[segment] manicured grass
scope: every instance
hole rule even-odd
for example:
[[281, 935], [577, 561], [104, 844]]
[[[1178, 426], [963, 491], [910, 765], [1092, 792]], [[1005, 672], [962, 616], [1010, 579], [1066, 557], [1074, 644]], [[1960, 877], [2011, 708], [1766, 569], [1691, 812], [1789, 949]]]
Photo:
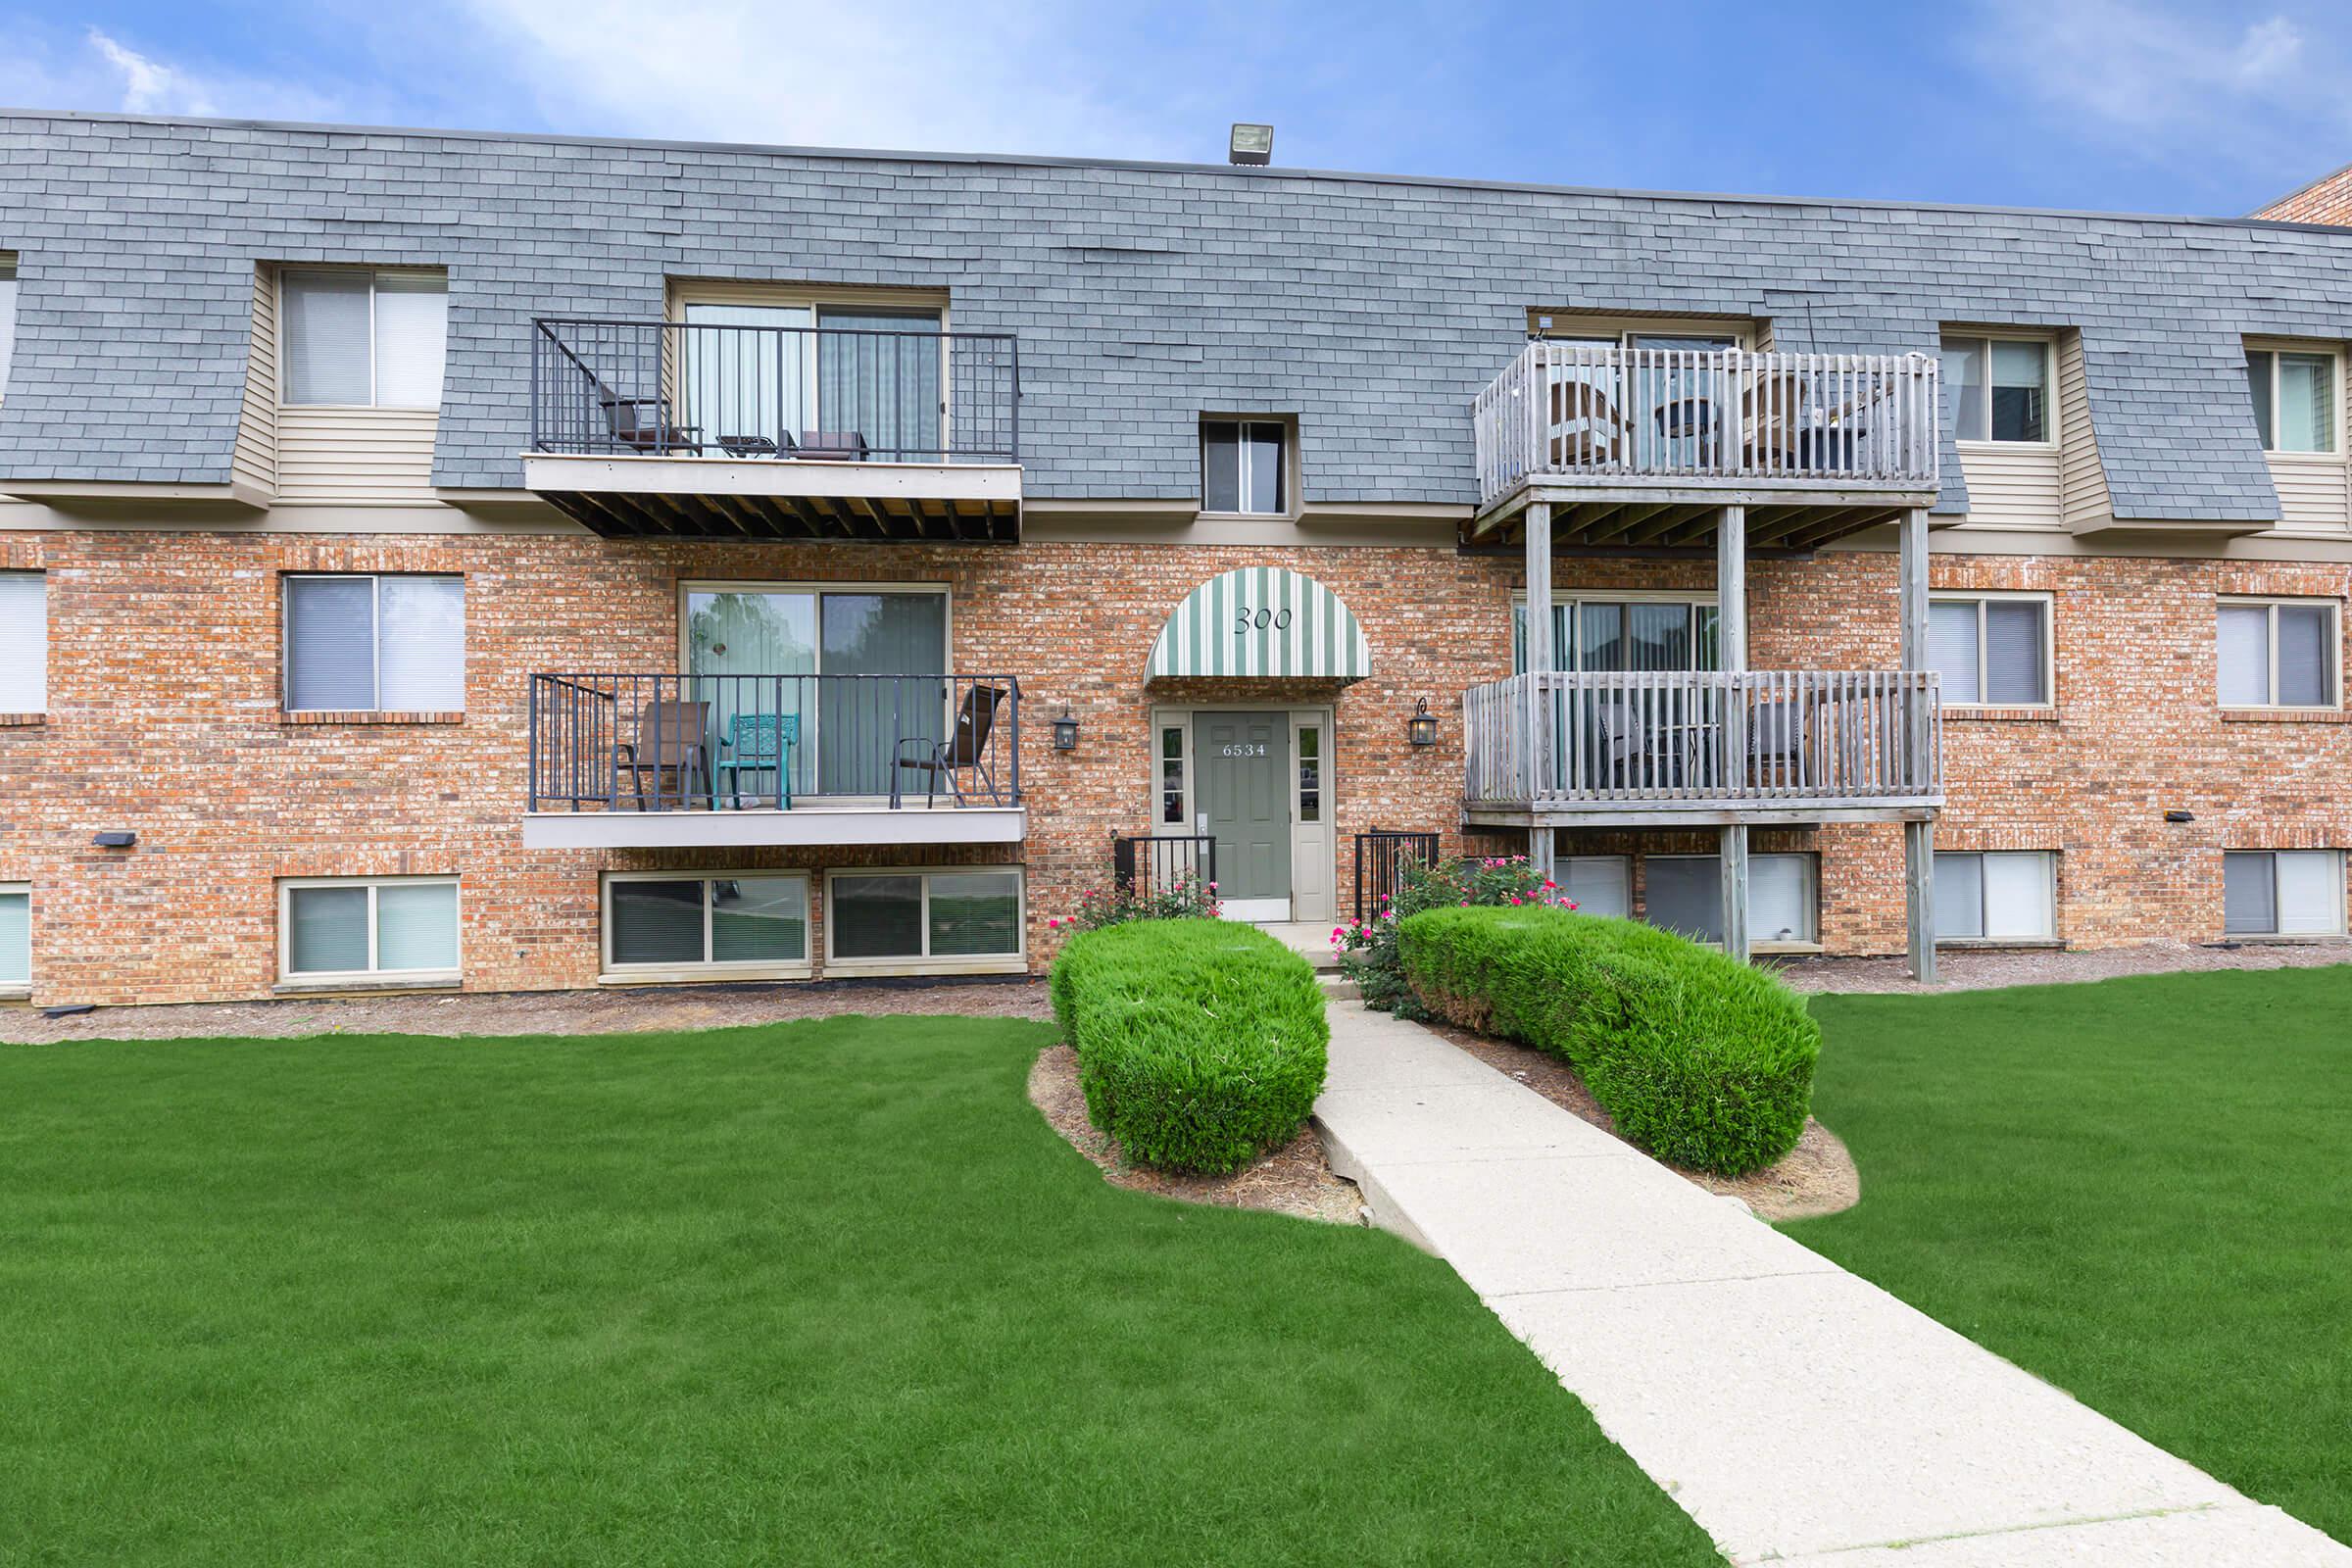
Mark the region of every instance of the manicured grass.
[[33, 1563], [1715, 1563], [1708, 1543], [1442, 1264], [1382, 1234], [1175, 1204], [1109, 1188], [1026, 1104], [1021, 1084], [1050, 1028], [1005, 1020], [852, 1018], [694, 1035], [454, 1041], [387, 1037], [0, 1049], [0, 1561]]
[[1936, 997], [1822, 997], [1811, 1004], [1825, 1031], [1813, 1111], [1847, 1142], [1861, 1170], [1863, 1201], [1847, 1214], [1789, 1226], [1791, 1235], [2246, 1493], [2352, 1542], [2352, 967], [2158, 977]]

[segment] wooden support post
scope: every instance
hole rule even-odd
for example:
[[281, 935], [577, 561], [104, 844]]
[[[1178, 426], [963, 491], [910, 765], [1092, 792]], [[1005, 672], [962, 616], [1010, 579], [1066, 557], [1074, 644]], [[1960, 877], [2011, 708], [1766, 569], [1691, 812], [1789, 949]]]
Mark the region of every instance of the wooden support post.
[[[1552, 673], [1558, 666], [1552, 639], [1551, 526], [1549, 503], [1538, 502], [1528, 508], [1524, 521], [1527, 594], [1524, 621], [1525, 669], [1532, 677]], [[1557, 785], [1553, 761], [1555, 755], [1551, 734], [1551, 701], [1541, 680], [1531, 680], [1525, 716], [1527, 752], [1533, 808], [1541, 808], [1544, 796]], [[1529, 859], [1548, 877], [1552, 872], [1554, 833], [1548, 825], [1530, 828]]]
[[1751, 955], [1748, 916], [1748, 860], [1749, 827], [1743, 823], [1720, 828], [1720, 855], [1723, 904], [1722, 928], [1724, 953], [1745, 963]]
[[1746, 531], [1744, 507], [1734, 506], [1723, 509], [1718, 530], [1718, 630], [1720, 668], [1728, 672], [1744, 671], [1747, 666], [1746, 615]]
[[[1929, 577], [1928, 514], [1915, 508], [1903, 513], [1898, 529], [1898, 603], [1901, 632], [1901, 666], [1907, 671], [1929, 668]], [[1924, 984], [1936, 982], [1934, 929], [1934, 825], [1932, 819], [1905, 824], [1906, 906], [1909, 963], [1915, 977]], [[1923, 689], [1906, 692], [1904, 761], [1914, 780], [1926, 780], [1932, 772], [1934, 744], [1928, 695]]]

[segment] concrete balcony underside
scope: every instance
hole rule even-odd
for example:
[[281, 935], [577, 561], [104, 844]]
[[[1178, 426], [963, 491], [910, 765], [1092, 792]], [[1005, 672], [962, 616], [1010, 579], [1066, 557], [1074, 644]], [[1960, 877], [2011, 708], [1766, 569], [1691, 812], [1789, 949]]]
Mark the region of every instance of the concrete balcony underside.
[[1018, 806], [864, 806], [830, 803], [783, 809], [538, 811], [521, 817], [525, 849], [672, 849], [763, 847], [935, 846], [974, 844], [1019, 844], [1026, 836], [1026, 809]]
[[1639, 479], [1621, 475], [1591, 479], [1546, 475], [1527, 478], [1478, 513], [1469, 531], [1476, 541], [1498, 543], [1522, 537], [1529, 507], [1547, 505], [1554, 547], [1592, 549], [1707, 548], [1715, 545], [1725, 508], [1743, 508], [1745, 542], [1750, 550], [1810, 550], [1866, 529], [1896, 522], [1906, 511], [1931, 509], [1936, 498], [1935, 491], [1860, 485], [1839, 481], [1784, 481], [1768, 484], [1742, 479]]
[[872, 462], [644, 455], [560, 455], [525, 453], [524, 486], [594, 532], [609, 538], [667, 538], [922, 543], [1016, 543], [1023, 496], [1018, 464]]

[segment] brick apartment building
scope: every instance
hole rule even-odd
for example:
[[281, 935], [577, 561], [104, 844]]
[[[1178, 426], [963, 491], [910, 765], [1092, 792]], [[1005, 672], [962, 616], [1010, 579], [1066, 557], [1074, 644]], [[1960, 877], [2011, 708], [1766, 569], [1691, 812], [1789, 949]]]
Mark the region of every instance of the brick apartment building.
[[2352, 333], [2352, 233], [2281, 223], [1596, 191], [1234, 168], [841, 152], [13, 113], [0, 129], [0, 989], [41, 1004], [169, 1002], [383, 986], [504, 988], [1038, 969], [1082, 890], [1210, 864], [1236, 917], [1309, 923], [1348, 916], [1398, 832], [1547, 858], [1578, 899], [1759, 952], [1904, 953], [1928, 968], [1937, 945], [2325, 939], [2345, 930], [2348, 763], [2342, 621], [2352, 571], [2343, 353]]

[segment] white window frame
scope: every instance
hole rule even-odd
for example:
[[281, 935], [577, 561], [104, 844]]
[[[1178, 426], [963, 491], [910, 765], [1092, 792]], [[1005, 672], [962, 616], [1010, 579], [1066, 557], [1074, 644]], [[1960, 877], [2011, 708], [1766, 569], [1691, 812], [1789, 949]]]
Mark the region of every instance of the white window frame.
[[[1796, 940], [1754, 940], [1751, 921], [1751, 953], [1808, 953], [1820, 949], [1820, 858], [1816, 851], [1768, 851], [1750, 853], [1750, 883], [1752, 904], [1753, 862], [1760, 858], [1789, 858], [1801, 861], [1803, 872], [1804, 934]], [[1662, 860], [1715, 860], [1720, 879], [1720, 853], [1686, 852], [1673, 854], [1645, 853], [1640, 913], [1631, 917], [1649, 925], [1648, 863]], [[1719, 948], [1720, 943], [1701, 944]]]
[[[1296, 423], [1286, 416], [1203, 413], [1199, 416], [1196, 445], [1200, 456], [1200, 516], [1211, 518], [1282, 518], [1295, 516], [1298, 512]], [[1279, 439], [1280, 486], [1283, 506], [1275, 512], [1212, 511], [1207, 506], [1207, 456], [1205, 448], [1205, 426], [1210, 423], [1233, 423], [1242, 431], [1238, 441], [1238, 496], [1246, 500], [1251, 489], [1252, 464], [1248, 429], [1255, 424], [1273, 427]]]
[[[2214, 667], [2216, 703], [2224, 712], [2333, 712], [2343, 710], [2343, 620], [2341, 601], [2319, 596], [2270, 596], [2217, 595], [2215, 604], [2216, 662]], [[2318, 705], [2268, 703], [2258, 704], [2221, 703], [2222, 676], [2219, 626], [2223, 609], [2266, 608], [2266, 689], [2275, 698], [2279, 690], [2278, 612], [2280, 608], [2323, 608], [2328, 612], [2328, 643], [2326, 666], [2328, 676], [2328, 702]]]
[[[2279, 458], [2298, 463], [2343, 463], [2346, 459], [2345, 367], [2342, 346], [2331, 340], [2306, 340], [2250, 338], [2245, 341], [2244, 351], [2249, 360], [2255, 354], [2270, 355], [2270, 401], [2272, 420], [2271, 440], [2276, 441], [2278, 429], [2280, 357], [2292, 355], [2327, 359], [2330, 362], [2329, 411], [2331, 417], [2328, 446], [2319, 451], [2299, 451], [2264, 444], [2265, 457]], [[2249, 412], [2252, 407], [2249, 384]]]
[[0, 985], [0, 997], [15, 999], [30, 996], [32, 933], [32, 913], [31, 883], [24, 881], [0, 881], [0, 895], [24, 895], [27, 901], [26, 956], [27, 982], [23, 985]]
[[[1935, 853], [1938, 860], [1947, 856], [1974, 856], [1981, 860], [1994, 857], [2032, 856], [2038, 859], [2051, 913], [2051, 930], [2032, 935], [2016, 933], [1987, 933], [1975, 937], [1935, 937], [1936, 946], [1956, 948], [2044, 946], [2060, 944], [2058, 887], [2060, 852], [2052, 850], [1939, 850]], [[1984, 910], [1984, 879], [1979, 875], [1979, 926], [1989, 925]]]
[[[387, 709], [382, 704], [380, 663], [382, 628], [380, 586], [385, 577], [426, 577], [453, 578], [460, 582], [462, 600], [466, 574], [455, 572], [349, 572], [292, 571], [282, 573], [280, 594], [281, 708], [288, 713], [407, 711]], [[366, 580], [371, 585], [371, 704], [365, 709], [306, 709], [294, 707], [292, 696], [294, 662], [291, 621], [294, 581]], [[459, 708], [435, 711], [464, 711], [467, 674], [466, 647], [470, 613], [462, 604], [458, 649]]]
[[48, 670], [50, 648], [50, 604], [47, 589], [47, 572], [40, 569], [21, 570], [11, 569], [0, 572], [0, 577], [36, 579], [40, 584], [40, 603], [41, 624], [40, 629], [41, 655], [38, 672], [41, 702], [37, 707], [26, 709], [6, 708], [1, 710], [30, 714], [46, 714], [50, 698], [48, 687]]
[[[2056, 450], [2063, 437], [2058, 380], [2057, 338], [2048, 332], [2026, 330], [1987, 330], [1945, 326], [1939, 330], [1938, 353], [1944, 340], [1953, 339], [1983, 344], [1984, 374], [1983, 389], [1985, 436], [1954, 439], [1962, 450], [1988, 448], [2011, 452]], [[1992, 436], [1991, 402], [1992, 393], [1991, 345], [1996, 342], [2035, 344], [2043, 350], [2044, 436], [2038, 440], [2017, 441]], [[1952, 395], [1957, 399], [1958, 387], [1956, 380], [1951, 383]], [[1955, 431], [1957, 427], [1957, 406], [1955, 402]]]
[[1634, 906], [1632, 855], [1628, 854], [1586, 854], [1571, 852], [1556, 852], [1548, 873], [1560, 897], [1574, 898], [1566, 874], [1572, 862], [1606, 863], [1612, 865], [1619, 878], [1625, 910], [1625, 918], [1631, 918]]
[[[806, 978], [814, 972], [810, 959], [816, 916], [814, 879], [807, 869], [754, 868], [710, 870], [695, 868], [603, 873], [600, 883], [600, 979], [610, 982], [708, 981], [716, 978]], [[713, 883], [740, 880], [795, 880], [802, 883], [805, 912], [803, 946], [799, 959], [711, 960], [677, 963], [620, 962], [613, 957], [612, 889], [617, 882], [700, 882], [703, 887], [703, 951], [708, 956], [712, 950]]]
[[[277, 890], [278, 983], [293, 986], [324, 986], [390, 983], [422, 985], [460, 982], [465, 967], [464, 896], [460, 875], [425, 875], [360, 877], [303, 877], [278, 879]], [[385, 970], [377, 967], [379, 946], [377, 892], [383, 887], [443, 885], [452, 888], [456, 902], [457, 965], [447, 968], [419, 970]], [[368, 969], [353, 971], [295, 971], [291, 968], [292, 894], [300, 889], [366, 889], [368, 893]]]
[[1974, 604], [1977, 608], [1977, 691], [1984, 694], [1989, 688], [1989, 658], [1985, 605], [1994, 602], [2039, 604], [2042, 613], [2042, 698], [2035, 702], [2004, 702], [1983, 697], [1972, 703], [1943, 697], [1941, 707], [1962, 711], [1994, 710], [2055, 710], [2055, 652], [2056, 648], [2054, 593], [2046, 591], [1985, 590], [1952, 590], [1931, 592], [1930, 603]]
[[2343, 936], [2346, 930], [2345, 869], [2343, 851], [2333, 850], [2253, 848], [2229, 848], [2224, 855], [2259, 855], [2270, 858], [2273, 884], [2272, 906], [2276, 919], [2280, 904], [2278, 894], [2278, 857], [2281, 855], [2318, 854], [2329, 857], [2333, 867], [2331, 882], [2334, 894], [2331, 906], [2333, 921], [2327, 930], [2314, 932], [2241, 931], [2228, 926], [2226, 898], [2224, 906], [2224, 937], [2232, 940], [2254, 940], [2282, 942], [2323, 941]]
[[[441, 268], [341, 267], [330, 265], [285, 264], [275, 269], [275, 320], [278, 337], [276, 358], [278, 374], [276, 397], [279, 410], [340, 409], [439, 411], [440, 399], [429, 405], [386, 404], [376, 400], [379, 369], [376, 361], [376, 301], [382, 277], [440, 281], [446, 302], [449, 273]], [[290, 399], [288, 382], [291, 357], [285, 350], [290, 334], [286, 305], [286, 283], [289, 276], [306, 273], [334, 273], [366, 276], [368, 280], [368, 330], [370, 400], [364, 404], [299, 403]], [[443, 390], [447, 383], [447, 330], [445, 314]]]
[[[824, 872], [824, 967], [826, 974], [912, 974], [1019, 973], [1027, 971], [1028, 890], [1025, 865], [1018, 863], [976, 863], [950, 865], [833, 866]], [[933, 875], [1010, 872], [1015, 876], [1017, 952], [1007, 955], [979, 955], [933, 957], [929, 955], [931, 883]], [[834, 885], [843, 877], [918, 876], [921, 880], [921, 906], [918, 924], [924, 953], [915, 956], [836, 958], [833, 944], [838, 925], [834, 912]]]

